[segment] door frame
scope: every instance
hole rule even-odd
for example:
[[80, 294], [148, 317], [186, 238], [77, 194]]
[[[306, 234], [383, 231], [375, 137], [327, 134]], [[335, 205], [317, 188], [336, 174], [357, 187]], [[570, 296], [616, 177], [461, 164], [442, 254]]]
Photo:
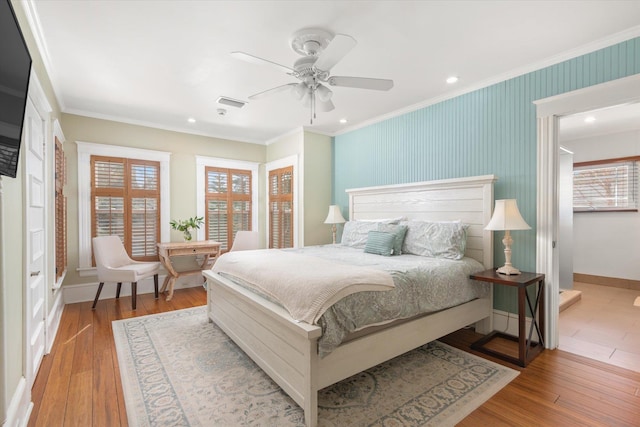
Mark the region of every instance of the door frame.
[[559, 344], [559, 327], [558, 323], [559, 311], [559, 253], [554, 249], [558, 234], [558, 176], [559, 158], [558, 123], [559, 117], [628, 103], [640, 102], [640, 73], [578, 90], [535, 101], [537, 120], [537, 225], [536, 248], [536, 271], [546, 275], [545, 303], [546, 317], [546, 348], [555, 349]]
[[[28, 94], [28, 100], [33, 106], [43, 121], [43, 187], [44, 193], [43, 197], [44, 209], [44, 225], [51, 231], [50, 223], [51, 213], [49, 209], [50, 203], [52, 183], [51, 170], [51, 138], [53, 134], [51, 130], [51, 117], [52, 109], [47, 99], [35, 72], [31, 70]], [[32, 378], [30, 365], [32, 361], [31, 346], [29, 345], [30, 321], [31, 314], [30, 299], [26, 293], [29, 282], [29, 225], [25, 222], [23, 226], [23, 270], [24, 274], [23, 283], [23, 338], [23, 370], [22, 374], [25, 378], [30, 400], [30, 390], [35, 380], [35, 374]], [[50, 287], [51, 259], [49, 251], [50, 233], [45, 230], [43, 234], [44, 243], [43, 266], [42, 272], [45, 290], [44, 299], [43, 318], [45, 353], [47, 348], [47, 327], [49, 311]], [[26, 213], [30, 202], [29, 191], [29, 185], [27, 175], [26, 155], [23, 151], [22, 155], [23, 183], [23, 211], [27, 220]], [[21, 150], [27, 150], [26, 141], [23, 140]]]

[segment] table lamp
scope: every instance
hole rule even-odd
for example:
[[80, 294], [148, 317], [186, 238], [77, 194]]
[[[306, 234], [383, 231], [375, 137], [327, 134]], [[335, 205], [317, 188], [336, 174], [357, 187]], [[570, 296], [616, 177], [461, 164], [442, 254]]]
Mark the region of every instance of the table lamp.
[[515, 199], [495, 200], [495, 208], [491, 219], [484, 230], [505, 230], [505, 235], [502, 241], [505, 247], [505, 265], [497, 269], [497, 273], [508, 275], [517, 275], [521, 272], [511, 264], [511, 246], [513, 242], [510, 233], [511, 230], [527, 230], [531, 228], [522, 217], [517, 206], [517, 202]]
[[346, 223], [346, 221], [342, 215], [340, 209], [338, 205], [330, 205], [329, 210], [327, 217], [324, 222], [326, 224], [331, 224], [332, 228], [333, 244], [337, 243], [336, 242], [336, 234], [337, 228], [336, 224]]

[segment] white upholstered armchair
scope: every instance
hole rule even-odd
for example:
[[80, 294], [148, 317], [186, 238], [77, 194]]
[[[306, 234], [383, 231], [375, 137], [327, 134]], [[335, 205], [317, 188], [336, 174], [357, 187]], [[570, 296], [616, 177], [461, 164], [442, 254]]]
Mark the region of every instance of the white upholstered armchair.
[[160, 266], [160, 262], [142, 262], [132, 260], [128, 255], [119, 237], [117, 236], [103, 236], [93, 238], [93, 251], [96, 263], [99, 282], [99, 286], [92, 307], [94, 310], [105, 282], [113, 282], [117, 283], [116, 298], [119, 298], [122, 282], [131, 282], [132, 304], [132, 309], [136, 310], [137, 282], [150, 276], [154, 276], [154, 280], [155, 298], [158, 298], [158, 273]]

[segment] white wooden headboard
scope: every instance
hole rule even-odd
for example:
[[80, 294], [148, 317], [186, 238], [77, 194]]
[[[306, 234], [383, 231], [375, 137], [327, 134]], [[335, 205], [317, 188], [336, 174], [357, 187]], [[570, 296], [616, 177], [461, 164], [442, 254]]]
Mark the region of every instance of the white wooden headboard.
[[362, 188], [346, 190], [349, 197], [349, 219], [375, 219], [405, 216], [409, 219], [433, 221], [459, 220], [469, 225], [465, 255], [481, 262], [487, 268], [493, 268], [493, 233], [483, 229], [490, 220], [494, 202], [494, 184], [497, 178], [494, 174], [481, 176]]

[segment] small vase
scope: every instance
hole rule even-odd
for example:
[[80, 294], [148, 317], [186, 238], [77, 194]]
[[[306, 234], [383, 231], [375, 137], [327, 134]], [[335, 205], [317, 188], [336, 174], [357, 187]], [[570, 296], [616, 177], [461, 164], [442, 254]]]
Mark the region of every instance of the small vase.
[[190, 231], [189, 230], [185, 230], [183, 233], [183, 238], [185, 242], [190, 242], [192, 239], [192, 235]]

